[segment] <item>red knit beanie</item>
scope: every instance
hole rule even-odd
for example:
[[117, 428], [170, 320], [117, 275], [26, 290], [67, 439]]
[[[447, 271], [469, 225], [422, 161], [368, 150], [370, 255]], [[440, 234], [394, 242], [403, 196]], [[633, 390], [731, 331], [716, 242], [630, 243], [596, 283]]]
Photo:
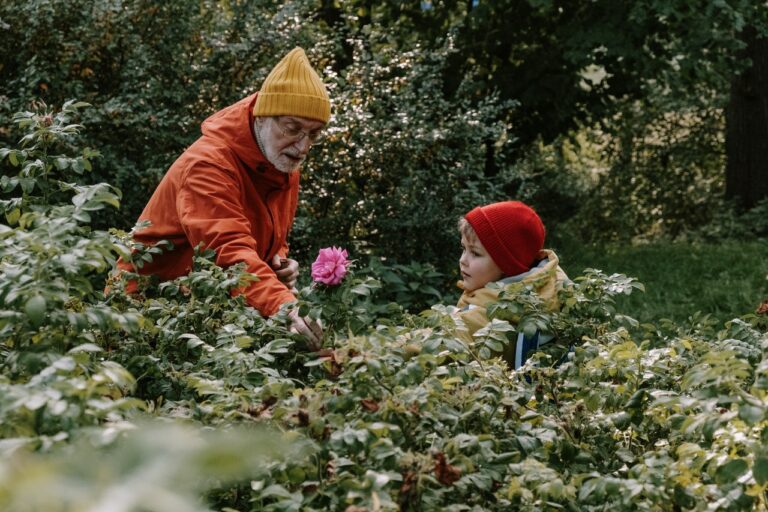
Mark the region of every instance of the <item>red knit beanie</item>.
[[506, 276], [514, 276], [528, 271], [533, 265], [539, 253], [543, 248], [545, 233], [544, 225], [539, 217], [533, 209], [519, 201], [505, 201], [475, 208], [468, 213], [465, 217], [476, 233], [478, 238], [493, 260]]

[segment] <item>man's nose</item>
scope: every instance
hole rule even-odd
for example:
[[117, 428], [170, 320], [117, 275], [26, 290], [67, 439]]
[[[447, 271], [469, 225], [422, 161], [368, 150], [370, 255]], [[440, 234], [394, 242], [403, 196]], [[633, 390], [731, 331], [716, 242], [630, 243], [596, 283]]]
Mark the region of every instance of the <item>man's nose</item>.
[[295, 143], [295, 145], [299, 151], [303, 154], [309, 153], [308, 152], [312, 144], [309, 138], [309, 137], [305, 135], [300, 140]]

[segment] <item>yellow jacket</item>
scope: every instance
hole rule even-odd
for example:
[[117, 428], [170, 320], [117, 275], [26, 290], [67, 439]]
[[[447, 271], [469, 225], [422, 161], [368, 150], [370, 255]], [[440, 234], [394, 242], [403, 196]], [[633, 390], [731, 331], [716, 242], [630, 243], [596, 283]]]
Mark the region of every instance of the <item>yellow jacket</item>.
[[[559, 266], [559, 260], [556, 254], [550, 250], [544, 250], [539, 254], [544, 258], [538, 264], [527, 272], [514, 276], [505, 278], [498, 282], [507, 291], [521, 290], [527, 286], [532, 286], [543, 300], [548, 310], [555, 311], [559, 309], [558, 292], [570, 281], [565, 273]], [[464, 292], [460, 298], [457, 305], [460, 309], [458, 315], [466, 325], [468, 329], [466, 340], [471, 341], [473, 334], [490, 322], [487, 316], [487, 306], [497, 301], [501, 288], [491, 288], [487, 286], [471, 292]], [[459, 281], [459, 287], [463, 287], [463, 282]]]

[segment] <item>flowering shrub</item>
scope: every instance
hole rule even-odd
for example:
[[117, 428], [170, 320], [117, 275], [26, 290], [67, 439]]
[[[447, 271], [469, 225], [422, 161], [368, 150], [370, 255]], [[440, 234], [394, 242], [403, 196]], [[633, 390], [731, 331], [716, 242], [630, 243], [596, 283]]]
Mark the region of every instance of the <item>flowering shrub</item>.
[[331, 286], [339, 285], [347, 273], [350, 263], [347, 251], [336, 247], [329, 247], [320, 250], [317, 258], [313, 263], [311, 267], [311, 274], [314, 281], [320, 283]]
[[[122, 503], [129, 510], [517, 510], [764, 510], [768, 504], [768, 335], [764, 317], [749, 315], [717, 327], [700, 321], [691, 325], [640, 324], [615, 309], [614, 297], [640, 288], [632, 278], [589, 270], [563, 293], [560, 313], [546, 313], [531, 294], [505, 294], [493, 311], [494, 321], [469, 343], [462, 342], [452, 306], [438, 304], [416, 316], [381, 298], [381, 282], [352, 268], [344, 251], [331, 252], [332, 269], [324, 277], [346, 273], [337, 285], [315, 283], [299, 290], [299, 308], [326, 324], [326, 348], [308, 353], [295, 344], [282, 316], [265, 319], [228, 291], [249, 279], [242, 267], [218, 268], [208, 252], [196, 254], [191, 274], [158, 286], [149, 284], [143, 297], [125, 296], [118, 287], [104, 298], [90, 282], [102, 278], [122, 246], [111, 235], [88, 229], [85, 213], [111, 201], [97, 189], [52, 187], [50, 180], [37, 189], [57, 192], [41, 196], [9, 185], [2, 203], [13, 219], [0, 230], [0, 510], [103, 508], [105, 503]], [[490, 355], [509, 343], [512, 318], [521, 329], [547, 328], [559, 341], [534, 354], [517, 373]], [[3, 175], [14, 176], [37, 150], [28, 176], [47, 181], [56, 159], [80, 158], [35, 146], [0, 151]], [[183, 421], [188, 428], [158, 431], [145, 425], [147, 415], [166, 425]], [[42, 116], [30, 116], [29, 132], [52, 136]]]
[[370, 275], [357, 276], [353, 270], [354, 262], [348, 259], [349, 254], [346, 250], [334, 246], [320, 249], [317, 257], [311, 267], [313, 283], [299, 291], [299, 306], [303, 314], [320, 321], [324, 330], [324, 340], [333, 340], [340, 334], [358, 333], [368, 328], [381, 310], [375, 304], [375, 296], [381, 285], [379, 281]]

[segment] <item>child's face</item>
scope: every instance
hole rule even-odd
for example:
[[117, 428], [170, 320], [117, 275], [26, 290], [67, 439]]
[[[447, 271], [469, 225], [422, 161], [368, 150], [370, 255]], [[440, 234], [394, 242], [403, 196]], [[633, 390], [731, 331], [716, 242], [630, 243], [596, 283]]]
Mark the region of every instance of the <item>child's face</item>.
[[500, 268], [494, 262], [478, 239], [470, 240], [463, 234], [461, 238], [462, 254], [459, 262], [462, 276], [464, 283], [464, 290], [470, 292], [483, 287], [490, 282], [496, 281], [502, 278], [503, 274]]

